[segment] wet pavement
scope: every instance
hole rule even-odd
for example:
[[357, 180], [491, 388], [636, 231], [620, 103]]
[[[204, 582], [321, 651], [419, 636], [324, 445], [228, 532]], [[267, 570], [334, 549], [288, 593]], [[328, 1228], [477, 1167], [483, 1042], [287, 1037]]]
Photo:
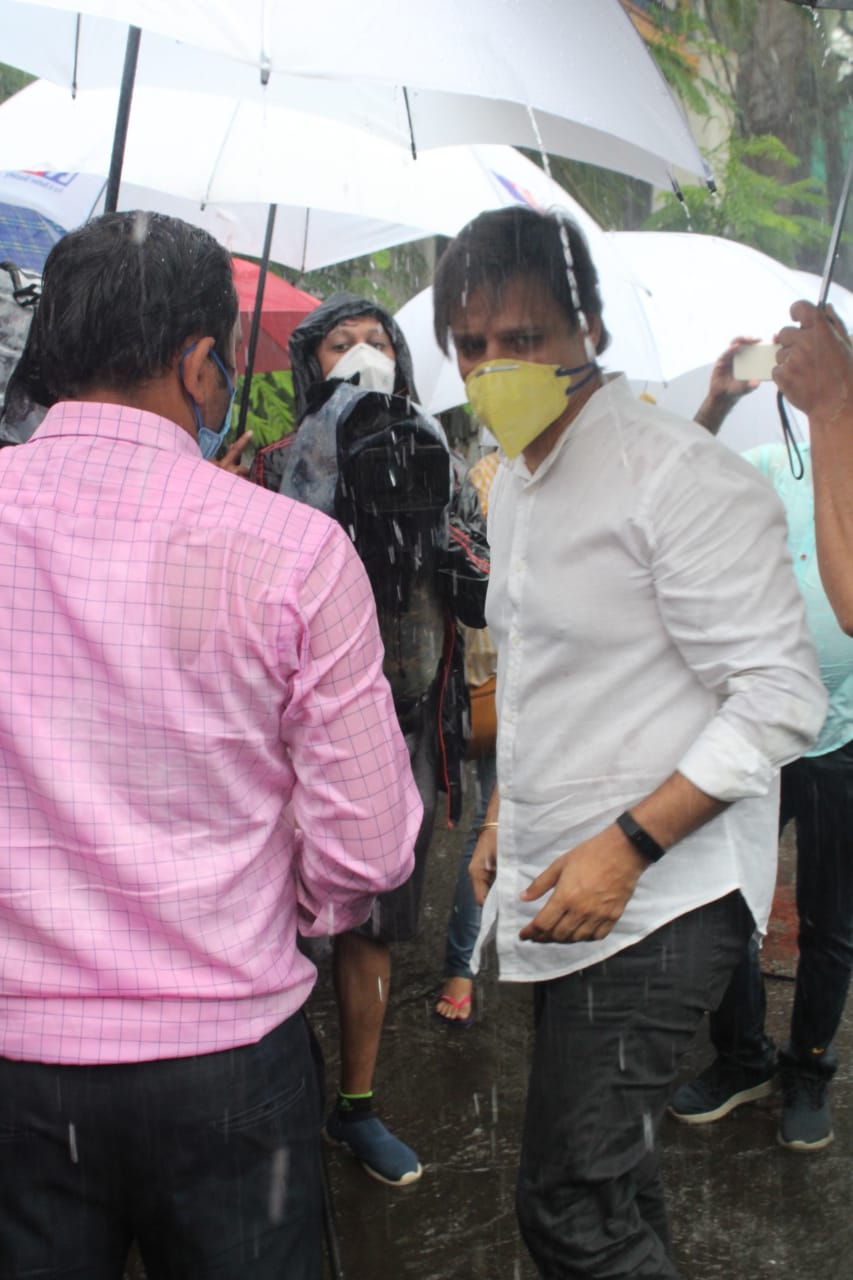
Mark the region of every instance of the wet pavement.
[[[330, 1151], [328, 1159], [345, 1280], [536, 1280], [536, 1273], [517, 1234], [513, 1205], [515, 1173], [531, 1034], [530, 997], [525, 987], [497, 983], [493, 965], [477, 984], [478, 1020], [468, 1031], [452, 1030], [431, 1017], [440, 978], [443, 936], [464, 828], [437, 832], [433, 843], [421, 935], [416, 943], [395, 948], [393, 981], [376, 1085], [378, 1106], [389, 1125], [417, 1150], [425, 1167], [420, 1183], [395, 1191], [374, 1181], [341, 1151]], [[853, 1034], [848, 1014], [840, 1037], [841, 1065], [833, 1090], [834, 1144], [823, 1152], [805, 1156], [781, 1149], [776, 1141], [778, 1098], [747, 1106], [711, 1126], [689, 1127], [668, 1119], [664, 1131], [664, 1158], [676, 1258], [684, 1280], [788, 1280], [815, 1275], [824, 1280], [852, 1280], [853, 1267]], [[783, 1039], [793, 993], [791, 945], [784, 938], [769, 958], [775, 976], [768, 980], [769, 1030], [775, 1039]], [[311, 1017], [326, 1054], [330, 1089], [336, 1084], [336, 1022], [329, 975], [325, 972], [310, 1004]], [[704, 1030], [684, 1063], [683, 1076], [693, 1074], [710, 1058]], [[786, 837], [781, 878], [785, 891], [793, 878], [790, 839]]]
[[[536, 1273], [518, 1237], [513, 1208], [515, 1172], [531, 1032], [530, 1000], [527, 988], [497, 983], [494, 966], [477, 985], [479, 1019], [468, 1031], [453, 1031], [430, 1016], [440, 978], [443, 936], [463, 832], [438, 832], [433, 843], [421, 937], [413, 946], [395, 948], [394, 978], [376, 1086], [382, 1117], [419, 1152], [426, 1169], [418, 1185], [395, 1191], [377, 1184], [337, 1150], [328, 1155], [346, 1280], [535, 1280]], [[686, 1127], [668, 1118], [664, 1131], [664, 1159], [675, 1253], [684, 1280], [797, 1280], [805, 1276], [850, 1280], [853, 1273], [853, 1028], [848, 1014], [840, 1037], [841, 1065], [833, 1090], [834, 1144], [821, 1154], [795, 1154], [776, 1144], [779, 1098], [742, 1108], [714, 1125]], [[793, 957], [783, 941], [768, 958], [776, 975], [768, 979], [768, 1028], [776, 1040], [784, 1038], [793, 992]], [[323, 979], [312, 1002], [312, 1019], [326, 1050], [330, 1087], [335, 1081], [335, 1018], [328, 978]], [[693, 1074], [710, 1059], [705, 1029], [684, 1062], [682, 1076]], [[785, 898], [793, 876], [791, 838], [786, 834], [780, 877]]]

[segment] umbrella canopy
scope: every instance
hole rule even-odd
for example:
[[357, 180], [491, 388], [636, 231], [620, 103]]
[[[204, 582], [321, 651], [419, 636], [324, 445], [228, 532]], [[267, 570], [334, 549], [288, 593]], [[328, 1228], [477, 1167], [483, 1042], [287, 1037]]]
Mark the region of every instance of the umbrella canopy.
[[[304, 272], [429, 235], [430, 229], [385, 218], [297, 203], [297, 192], [289, 192], [282, 174], [279, 208], [272, 243], [271, 259]], [[69, 148], [60, 150], [57, 138], [49, 150], [21, 148], [3, 151], [12, 140], [7, 123], [15, 98], [0, 105], [0, 165], [20, 162], [22, 154], [54, 157], [49, 168], [0, 171], [0, 199], [38, 209], [68, 230], [103, 211], [107, 172], [79, 172], [74, 165], [90, 162], [91, 149], [86, 146], [82, 129]], [[118, 208], [155, 211], [178, 217], [204, 228], [231, 251], [259, 256], [262, 250], [269, 209], [268, 203], [235, 199], [213, 203], [180, 197], [156, 186], [126, 181], [120, 185]], [[48, 99], [62, 92], [52, 85], [45, 85]], [[41, 107], [45, 102], [45, 95], [38, 94]]]
[[[276, 105], [240, 102], [227, 94], [154, 89], [137, 87], [130, 120], [119, 207], [158, 209], [204, 226], [232, 251], [259, 256], [270, 202], [278, 204], [271, 259], [305, 271], [431, 234], [453, 235], [480, 211], [520, 202], [546, 207], [563, 204], [568, 197], [540, 168], [509, 146], [438, 147], [413, 158], [409, 152], [363, 131]], [[64, 226], [77, 225], [100, 207], [109, 164], [118, 90], [81, 90], [73, 101], [59, 86], [44, 81], [32, 84], [0, 105], [0, 169], [30, 171], [0, 177], [0, 199], [15, 199], [46, 211]], [[190, 148], [176, 121], [203, 119]]]
[[[257, 0], [123, 0], [49, 0], [50, 20], [40, 0], [0, 0], [1, 53], [5, 61], [70, 87], [117, 85], [123, 69], [125, 21], [143, 29], [136, 85], [207, 90], [224, 87], [241, 100], [267, 104], [280, 103], [335, 122], [368, 129], [376, 136], [406, 149], [475, 142], [509, 142], [575, 157], [668, 187], [673, 166], [701, 176], [707, 171], [682, 115], [654, 63], [617, 0], [527, 0], [523, 5], [514, 0], [434, 0], [427, 6], [420, 0], [328, 0], [321, 6], [300, 5], [297, 21], [292, 6]], [[168, 135], [180, 129], [180, 119], [173, 119]]]
[[[254, 373], [286, 369], [290, 367], [288, 344], [291, 333], [304, 317], [321, 304], [319, 299], [291, 285], [280, 277], [271, 273], [266, 278], [261, 314], [259, 335], [254, 362]], [[246, 349], [257, 293], [260, 267], [254, 263], [235, 256], [232, 260], [233, 275], [238, 296], [243, 339], [237, 353], [238, 373], [244, 373], [246, 368]]]
[[[756, 390], [739, 400], [728, 415], [719, 433], [719, 439], [737, 452], [767, 443], [780, 442], [782, 438], [775, 382], [762, 382]], [[667, 384], [646, 384], [663, 408], [688, 417], [693, 416], [706, 396], [714, 357], [710, 357], [707, 363], [680, 375]], [[812, 273], [791, 270], [791, 301], [800, 297], [817, 302], [822, 283], [821, 277]], [[853, 332], [853, 292], [834, 284], [829, 292], [829, 299], [849, 331]], [[808, 420], [788, 403], [787, 410], [795, 435], [803, 439], [808, 439]], [[715, 354], [719, 354], [738, 331], [736, 327]], [[788, 319], [787, 315], [777, 323], [776, 329]], [[768, 330], [765, 336], [769, 338], [774, 330]]]
[[649, 370], [648, 380], [667, 382], [691, 370], [711, 364], [734, 336], [743, 335], [769, 340], [788, 320], [789, 305], [804, 293], [802, 277], [780, 262], [744, 244], [698, 233], [653, 232], [613, 232], [608, 235], [643, 287], [640, 294], [657, 351], [661, 374], [658, 378]]
[[64, 233], [64, 228], [35, 209], [0, 200], [0, 261], [9, 261], [23, 269], [40, 273], [45, 259], [50, 249]]

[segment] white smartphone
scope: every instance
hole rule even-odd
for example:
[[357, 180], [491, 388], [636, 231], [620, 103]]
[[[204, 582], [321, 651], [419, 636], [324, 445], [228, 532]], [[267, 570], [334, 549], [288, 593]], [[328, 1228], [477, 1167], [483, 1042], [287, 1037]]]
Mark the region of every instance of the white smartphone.
[[762, 343], [748, 344], [738, 349], [733, 358], [733, 374], [738, 380], [753, 381], [772, 381], [772, 372], [777, 362], [777, 353], [779, 349], [775, 343]]

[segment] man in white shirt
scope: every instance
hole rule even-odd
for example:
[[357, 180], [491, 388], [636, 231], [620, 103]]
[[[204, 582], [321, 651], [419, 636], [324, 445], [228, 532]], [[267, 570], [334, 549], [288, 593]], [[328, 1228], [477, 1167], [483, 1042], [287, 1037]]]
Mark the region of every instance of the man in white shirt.
[[490, 494], [489, 534], [493, 560], [486, 615], [498, 648], [498, 784], [471, 865], [475, 891], [485, 906], [482, 939], [496, 931], [502, 979], [535, 982], [537, 1029], [519, 1175], [518, 1208], [522, 1233], [543, 1277], [675, 1278], [655, 1147], [675, 1068], [706, 1008], [715, 1008], [754, 928], [764, 929], [774, 886], [779, 767], [813, 744], [827, 706], [785, 544], [785, 512], [754, 471], [702, 431], [636, 400], [622, 378], [604, 379], [594, 358], [606, 345], [596, 273], [575, 225], [525, 208], [483, 214], [460, 233], [439, 264], [434, 287], [436, 336], [445, 349], [451, 336], [473, 408], [497, 437], [506, 455]]

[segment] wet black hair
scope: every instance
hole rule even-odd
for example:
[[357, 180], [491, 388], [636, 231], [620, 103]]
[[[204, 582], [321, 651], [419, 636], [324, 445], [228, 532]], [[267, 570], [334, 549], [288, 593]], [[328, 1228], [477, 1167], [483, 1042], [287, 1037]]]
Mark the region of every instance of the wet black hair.
[[545, 213], [526, 207], [514, 207], [482, 213], [464, 227], [446, 249], [437, 266], [433, 283], [434, 329], [437, 341], [443, 352], [448, 355], [451, 320], [468, 295], [481, 288], [499, 298], [508, 281], [520, 277], [540, 281], [567, 317], [573, 330], [578, 328], [578, 308], [573, 297], [563, 236], [567, 239], [581, 309], [587, 317], [597, 316], [601, 322], [601, 333], [596, 350], [600, 355], [610, 340], [601, 318], [602, 306], [597, 274], [585, 238], [577, 225], [566, 215], [556, 212]]
[[228, 252], [208, 233], [181, 220], [159, 214], [135, 211], [106, 214], [65, 235], [52, 249], [45, 264], [41, 295], [28, 343], [28, 380], [39, 388], [48, 403], [64, 398], [79, 398], [95, 386], [126, 392], [165, 372], [190, 336], [212, 336], [221, 359], [227, 363], [228, 344], [238, 316], [238, 304]]

